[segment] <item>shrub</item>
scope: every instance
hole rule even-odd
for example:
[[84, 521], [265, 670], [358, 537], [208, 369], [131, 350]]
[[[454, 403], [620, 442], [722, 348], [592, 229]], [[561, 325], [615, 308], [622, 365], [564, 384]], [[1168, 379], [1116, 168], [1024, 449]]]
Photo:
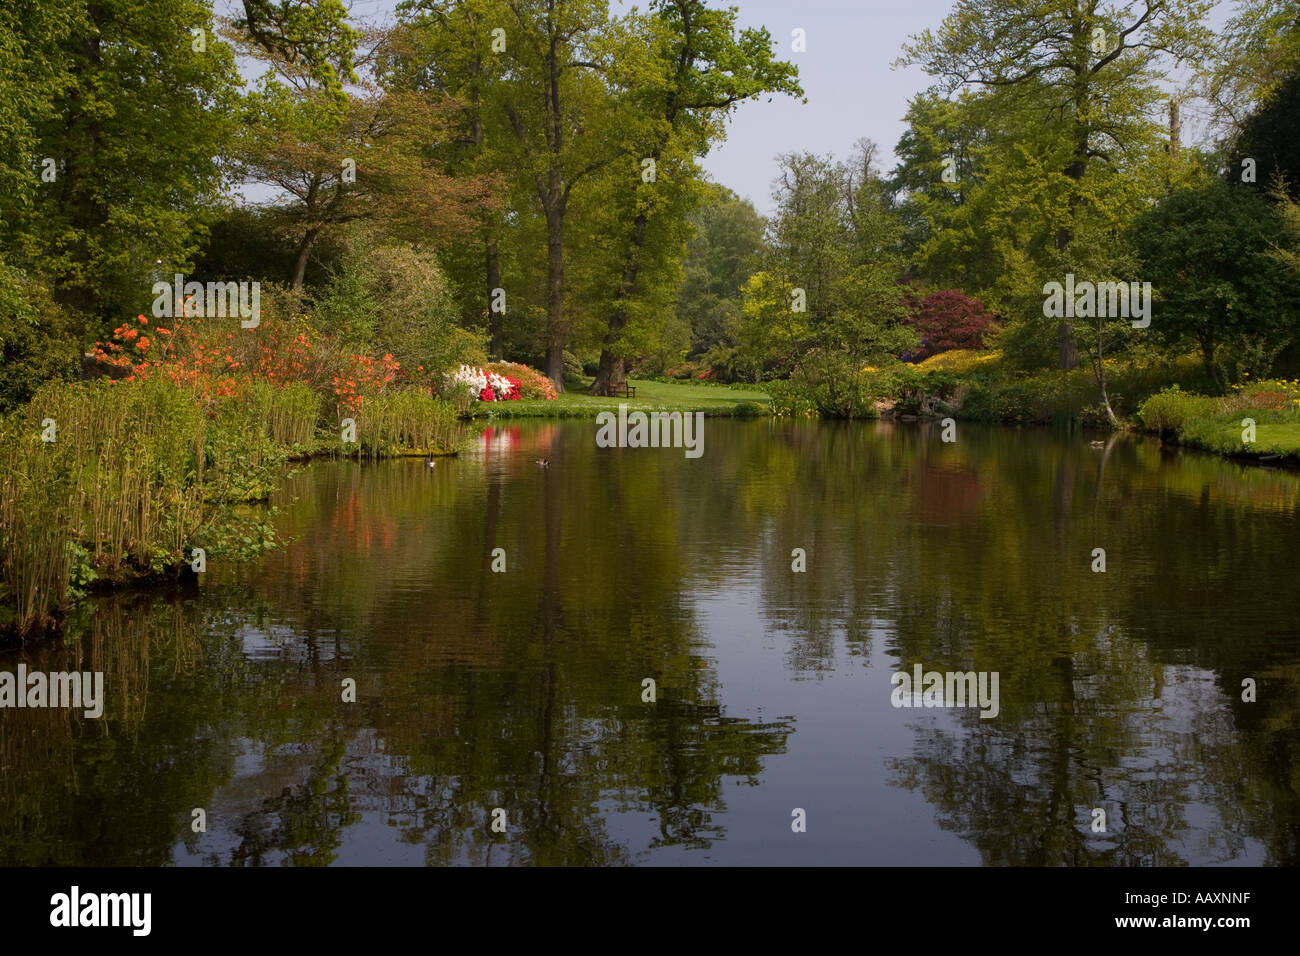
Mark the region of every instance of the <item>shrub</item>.
[[43, 382], [53, 379], [73, 379], [80, 370], [80, 353], [71, 317], [54, 303], [45, 287], [22, 272], [9, 268], [0, 261], [0, 410], [12, 409], [26, 402]]
[[1147, 429], [1165, 434], [1178, 434], [1192, 418], [1213, 416], [1219, 409], [1219, 402], [1211, 397], [1189, 394], [1182, 391], [1175, 385], [1148, 398], [1138, 409], [1137, 416]]
[[818, 415], [818, 409], [809, 393], [802, 388], [787, 381], [773, 381], [767, 386], [771, 399], [771, 413], [779, 417], [814, 417]]
[[951, 349], [967, 349], [978, 350], [984, 348], [986, 337], [998, 329], [994, 316], [987, 311], [983, 303], [956, 290], [940, 290], [920, 297], [913, 293], [905, 298], [909, 314], [902, 319], [902, 324], [913, 327], [921, 337], [921, 345], [906, 355], [907, 360], [918, 361]]
[[521, 363], [501, 362], [492, 362], [483, 366], [484, 370], [505, 376], [517, 382], [519, 399], [554, 400], [558, 398], [553, 383], [541, 372]]
[[313, 321], [318, 328], [337, 336], [340, 342], [351, 350], [392, 354], [398, 363], [409, 368], [444, 368], [456, 363], [478, 337], [453, 334], [459, 313], [448, 282], [434, 255], [401, 243], [377, 244], [360, 231], [350, 236], [341, 262], [312, 302]]
[[814, 348], [807, 353], [792, 373], [786, 387], [782, 389], [782, 408], [798, 409], [811, 408], [824, 418], [845, 418], [868, 417], [874, 413], [872, 388], [867, 374], [846, 354]]
[[917, 368], [924, 371], [940, 370], [958, 374], [963, 374], [996, 366], [1001, 357], [1000, 351], [980, 351], [968, 349], [954, 349], [931, 356], [916, 364]]

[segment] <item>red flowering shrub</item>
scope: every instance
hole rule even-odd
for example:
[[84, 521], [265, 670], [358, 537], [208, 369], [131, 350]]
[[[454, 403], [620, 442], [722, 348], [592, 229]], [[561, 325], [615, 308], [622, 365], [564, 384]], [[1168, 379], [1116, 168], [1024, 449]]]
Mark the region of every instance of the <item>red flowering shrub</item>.
[[996, 318], [987, 312], [983, 303], [956, 290], [941, 290], [922, 296], [911, 292], [904, 298], [909, 313], [901, 322], [915, 328], [921, 336], [921, 346], [903, 356], [905, 361], [919, 362], [936, 354], [953, 349], [979, 350], [985, 348], [985, 337], [997, 329]]
[[521, 363], [495, 362], [483, 366], [484, 371], [503, 376], [514, 383], [516, 393], [513, 397], [525, 399], [556, 400], [558, 396], [551, 381], [539, 371]]

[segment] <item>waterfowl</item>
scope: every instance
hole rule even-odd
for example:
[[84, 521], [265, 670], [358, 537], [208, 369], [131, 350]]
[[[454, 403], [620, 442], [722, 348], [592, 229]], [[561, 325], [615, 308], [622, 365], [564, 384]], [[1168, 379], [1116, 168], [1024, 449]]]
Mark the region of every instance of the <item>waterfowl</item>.
[[427, 468], [432, 469], [436, 467], [436, 462], [432, 453], [430, 453], [426, 459], [425, 463]]
[[1090, 442], [1090, 447], [1099, 449], [1104, 448], [1106, 443], [1103, 441], [1099, 441], [1095, 440]]
[[536, 459], [535, 462], [538, 465], [542, 467], [549, 467], [549, 458], [545, 459]]

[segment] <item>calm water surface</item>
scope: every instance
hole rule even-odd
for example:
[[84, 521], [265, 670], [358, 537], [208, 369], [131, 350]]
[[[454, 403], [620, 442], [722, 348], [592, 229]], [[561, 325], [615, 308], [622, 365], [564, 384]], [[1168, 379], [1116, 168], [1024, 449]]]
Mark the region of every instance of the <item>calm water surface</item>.
[[[284, 484], [279, 524], [295, 543], [254, 565], [221, 566], [186, 591], [103, 598], [81, 615], [65, 644], [0, 658], [0, 668], [104, 670], [108, 701], [101, 721], [58, 710], [0, 711], [0, 864], [844, 864], [1251, 865], [1300, 863], [1300, 476], [1120, 441], [1107, 453], [1045, 431], [960, 426], [957, 444], [942, 444], [937, 426], [706, 421], [702, 458], [671, 449], [597, 449], [592, 422], [532, 423], [490, 430], [474, 452], [427, 470], [420, 461], [313, 464]], [[998, 671], [1000, 713], [982, 720], [977, 709], [892, 707], [890, 674], [921, 663], [927, 671]], [[191, 832], [193, 808], [207, 810], [207, 832]], [[495, 807], [506, 809], [508, 832], [490, 830]], [[807, 572], [792, 572], [792, 549], [806, 550]], [[807, 832], [791, 832], [793, 809], [806, 811]], [[1093, 548], [1105, 548], [1107, 572], [1093, 573]], [[493, 548], [505, 549], [506, 573], [491, 571]], [[341, 701], [344, 679], [356, 680], [356, 703]], [[642, 702], [643, 679], [656, 681], [657, 701]], [[1106, 832], [1093, 832], [1093, 808], [1106, 810]], [[1244, 679], [1256, 681], [1256, 702], [1242, 701]]]

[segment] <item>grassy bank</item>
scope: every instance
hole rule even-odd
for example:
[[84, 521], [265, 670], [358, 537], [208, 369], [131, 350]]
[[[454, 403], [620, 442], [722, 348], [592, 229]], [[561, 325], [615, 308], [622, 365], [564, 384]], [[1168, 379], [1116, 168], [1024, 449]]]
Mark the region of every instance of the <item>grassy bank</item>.
[[[1090, 368], [1022, 372], [1009, 365], [998, 351], [949, 351], [917, 364], [899, 363], [882, 368], [868, 367], [828, 381], [778, 383], [772, 388], [775, 413], [826, 415], [829, 408], [863, 418], [893, 415], [930, 415], [993, 423], [1049, 424], [1071, 428], [1112, 428], [1100, 400], [1096, 377]], [[1106, 360], [1105, 371], [1111, 405], [1123, 428], [1156, 434], [1166, 440], [1228, 456], [1300, 461], [1300, 380], [1242, 381], [1225, 396], [1216, 396], [1199, 358], [1191, 355], [1173, 359], [1134, 357]], [[1254, 422], [1253, 438], [1245, 427]]]
[[700, 412], [710, 416], [766, 414], [769, 394], [753, 386], [734, 386], [630, 379], [628, 383], [636, 389], [636, 398], [605, 398], [585, 394], [592, 380], [573, 378], [566, 380], [566, 391], [553, 400], [523, 400], [504, 402], [475, 402], [468, 413], [474, 419], [523, 418], [593, 418], [601, 411], [617, 411], [621, 404], [626, 404], [630, 410]]
[[1141, 405], [1136, 418], [1144, 430], [1185, 445], [1233, 457], [1275, 459], [1300, 464], [1300, 381], [1275, 379], [1248, 385], [1235, 386], [1228, 395], [1219, 397], [1190, 394], [1177, 387], [1172, 387], [1151, 397]]

